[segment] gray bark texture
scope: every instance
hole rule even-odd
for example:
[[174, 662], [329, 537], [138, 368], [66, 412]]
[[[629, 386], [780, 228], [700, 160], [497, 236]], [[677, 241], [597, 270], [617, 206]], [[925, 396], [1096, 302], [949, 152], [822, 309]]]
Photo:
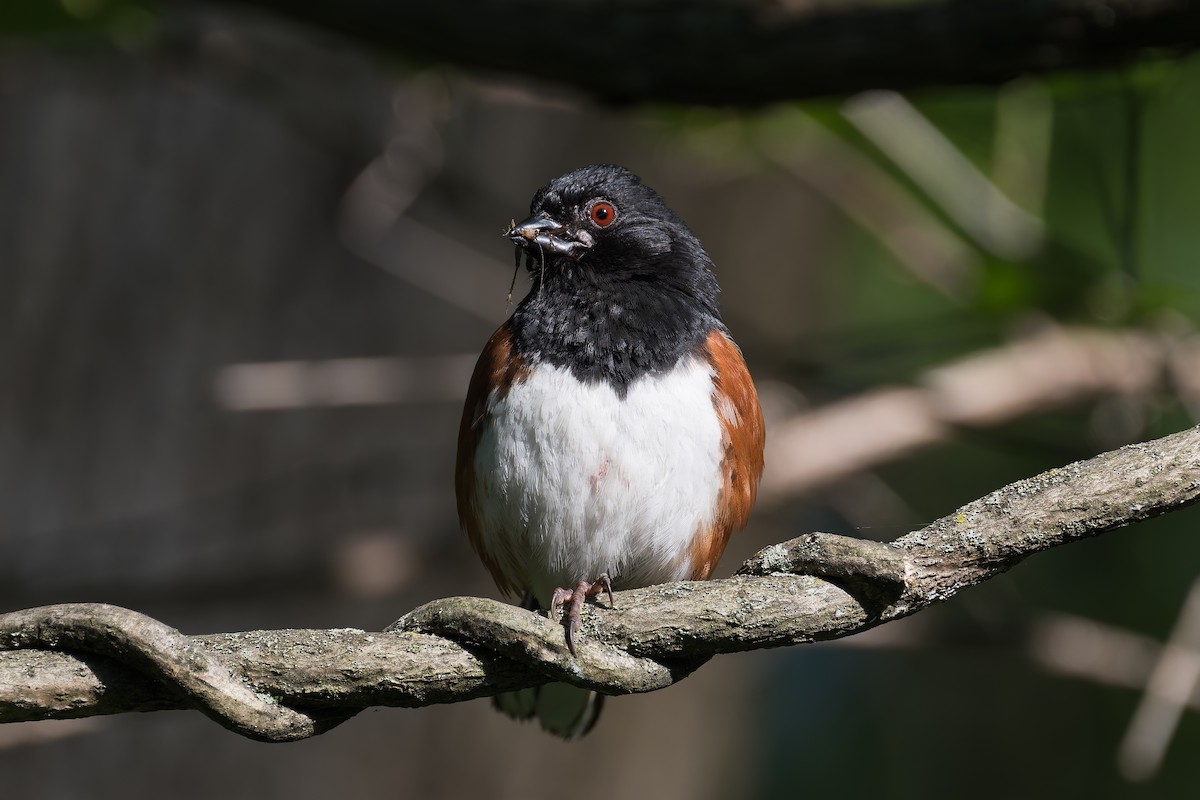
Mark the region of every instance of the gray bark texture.
[[335, 4], [309, 0], [223, 0], [277, 13], [410, 55], [455, 63], [471, 69], [521, 75], [572, 87], [609, 102], [667, 102], [750, 107], [777, 101], [882, 88], [905, 90], [928, 86], [1000, 84], [1022, 74], [1118, 66], [1150, 52], [1183, 53], [1200, 44], [1200, 4], [1186, 0], [936, 0], [915, 3], [835, 2], [702, 1], [689, 3], [588, 0], [573, 2], [471, 0], [463, 3], [397, 3], [386, 0], [346, 0]]
[[66, 604], [0, 614], [0, 721], [6, 722], [166, 709], [197, 709], [236, 733], [265, 741], [289, 741], [319, 734], [371, 705], [409, 707], [460, 701], [552, 681], [565, 681], [613, 695], [652, 691], [676, 683], [716, 654], [841, 638], [916, 612], [1003, 572], [1031, 554], [1179, 509], [1200, 499], [1200, 430], [1199, 426], [1147, 443], [1135, 444], [1013, 483], [889, 544], [815, 532], [759, 551], [730, 579], [653, 586], [617, 594], [616, 607], [587, 606], [575, 658], [567, 651], [561, 627], [541, 616], [492, 600], [464, 597], [441, 599], [417, 608], [383, 632], [352, 630], [283, 630], [189, 636], [134, 611], [102, 604]]

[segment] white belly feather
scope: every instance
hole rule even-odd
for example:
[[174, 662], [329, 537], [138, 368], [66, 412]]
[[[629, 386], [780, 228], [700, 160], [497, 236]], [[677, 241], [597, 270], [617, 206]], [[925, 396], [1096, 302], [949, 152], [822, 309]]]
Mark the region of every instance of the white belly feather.
[[636, 379], [623, 400], [605, 383], [582, 384], [568, 370], [542, 364], [500, 398], [488, 398], [491, 421], [477, 447], [474, 466], [477, 494], [474, 499], [482, 533], [481, 544], [516, 585], [529, 589], [544, 604], [555, 587], [571, 588], [580, 580], [592, 580], [607, 571], [616, 586], [626, 588], [684, 579], [691, 571], [689, 548], [696, 532], [713, 524], [715, 500], [722, 483], [722, 430], [713, 405], [712, 368], [699, 358], [686, 358], [670, 373]]

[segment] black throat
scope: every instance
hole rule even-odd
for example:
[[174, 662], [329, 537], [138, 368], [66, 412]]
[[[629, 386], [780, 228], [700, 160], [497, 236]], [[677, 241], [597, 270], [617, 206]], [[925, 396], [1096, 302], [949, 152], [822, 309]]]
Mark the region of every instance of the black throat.
[[515, 310], [510, 323], [518, 352], [531, 367], [543, 363], [568, 369], [580, 381], [608, 384], [623, 398], [631, 384], [641, 377], [670, 371], [684, 356], [700, 348], [711, 330], [723, 328], [712, 301], [697, 297], [685, 287], [594, 271], [580, 263], [556, 259], [557, 263], [530, 269], [534, 280], [532, 288]]

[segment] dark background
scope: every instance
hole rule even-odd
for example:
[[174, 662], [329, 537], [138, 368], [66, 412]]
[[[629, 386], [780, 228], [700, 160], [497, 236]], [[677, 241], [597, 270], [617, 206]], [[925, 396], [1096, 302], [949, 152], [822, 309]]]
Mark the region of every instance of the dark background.
[[[235, 6], [66, 0], [0, 8], [0, 609], [82, 600], [126, 604], [190, 633], [285, 627], [382, 627], [419, 603], [447, 594], [496, 594], [456, 526], [451, 474], [460, 403], [475, 353], [507, 312], [512, 250], [499, 234], [547, 179], [588, 162], [621, 162], [658, 189], [701, 237], [718, 266], [724, 313], [760, 385], [772, 440], [765, 495], [748, 530], [733, 541], [719, 576], [759, 547], [814, 529], [890, 540], [1018, 477], [1193, 424], [1200, 405], [1195, 319], [1200, 310], [1200, 151], [1200, 60], [1156, 52], [1103, 71], [1058, 70], [983, 86], [915, 88], [905, 94], [835, 94], [747, 109], [674, 103], [606, 103], [569, 85], [462, 67]], [[0, 793], [11, 798], [224, 797], [776, 797], [797, 795], [1191, 797], [1200, 778], [1198, 717], [1185, 711], [1159, 772], [1140, 784], [1123, 779], [1117, 755], [1160, 643], [1168, 638], [1197, 570], [1196, 511], [1188, 511], [1046, 554], [944, 606], [840, 643], [721, 658], [669, 691], [610, 701], [603, 722], [585, 742], [567, 745], [493, 714], [485, 701], [416, 710], [372, 709], [322, 737], [286, 746], [243, 741], [195, 713], [175, 712], [0, 726]], [[927, 390], [963, 364], [1027, 344], [1051, 367], [1010, 371], [999, 383], [975, 380], [953, 408], [928, 395], [940, 424], [913, 439], [893, 389]], [[1115, 353], [1057, 347], [1096, 335], [1122, 344]], [[783, 450], [781, 431], [808, 430], [809, 449]], [[536, 39], [501, 43], [535, 56]], [[870, 417], [850, 404], [875, 398]], [[997, 400], [1019, 388], [1025, 402]]]

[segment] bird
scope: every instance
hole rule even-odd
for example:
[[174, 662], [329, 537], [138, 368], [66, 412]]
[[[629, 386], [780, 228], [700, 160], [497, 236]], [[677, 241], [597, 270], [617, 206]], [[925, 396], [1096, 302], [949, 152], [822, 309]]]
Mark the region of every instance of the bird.
[[[746, 525], [763, 468], [764, 424], [756, 389], [741, 353], [720, 316], [714, 265], [698, 239], [660, 195], [627, 169], [610, 163], [582, 167], [550, 181], [533, 195], [529, 217], [504, 231], [531, 276], [529, 291], [485, 344], [470, 380], [459, 431], [455, 481], [458, 516], [469, 540], [501, 592], [531, 610], [562, 616], [567, 648], [575, 656], [583, 603], [602, 594], [612, 607], [613, 591], [684, 580], [706, 580], [712, 573], [732, 532]], [[537, 716], [544, 730], [574, 740], [593, 728], [604, 696], [562, 683], [498, 695], [495, 706], [519, 720]]]

